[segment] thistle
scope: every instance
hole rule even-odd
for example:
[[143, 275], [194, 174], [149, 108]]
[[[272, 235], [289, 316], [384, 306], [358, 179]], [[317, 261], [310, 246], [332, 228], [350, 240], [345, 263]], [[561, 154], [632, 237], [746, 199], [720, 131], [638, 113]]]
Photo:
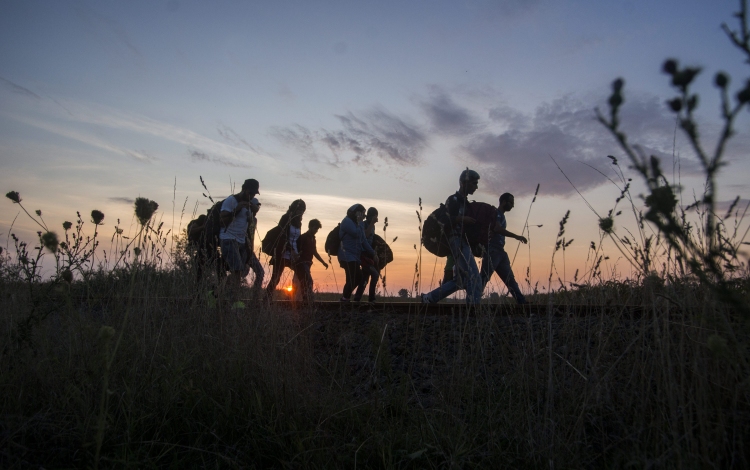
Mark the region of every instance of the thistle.
[[104, 215], [101, 211], [97, 210], [92, 210], [91, 215], [91, 221], [96, 225], [100, 225], [104, 219]]
[[64, 221], [62, 225], [65, 231], [67, 231], [71, 229], [72, 227], [72, 223], [68, 221]]
[[16, 191], [11, 191], [7, 193], [6, 192], [6, 197], [12, 201], [17, 204], [21, 202], [20, 194]]
[[151, 219], [154, 213], [158, 208], [158, 203], [147, 198], [138, 197], [135, 201], [135, 214], [139, 221], [142, 226], [145, 226]]
[[45, 232], [41, 237], [41, 241], [44, 247], [48, 249], [51, 253], [56, 253], [59, 246], [59, 240], [57, 234], [53, 232]]

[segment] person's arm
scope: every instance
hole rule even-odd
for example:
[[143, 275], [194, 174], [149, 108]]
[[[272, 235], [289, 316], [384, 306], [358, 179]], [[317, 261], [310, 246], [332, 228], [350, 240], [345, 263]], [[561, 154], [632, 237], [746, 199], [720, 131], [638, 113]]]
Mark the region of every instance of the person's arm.
[[456, 198], [452, 196], [446, 202], [447, 211], [451, 221], [454, 225], [467, 224], [472, 224], [477, 223], [475, 219], [467, 216], [459, 215], [459, 206], [461, 203]]
[[319, 254], [317, 250], [317, 247], [314, 247], [314, 252], [313, 254], [316, 259], [321, 263], [323, 264], [326, 269], [328, 269], [329, 266], [328, 265], [322, 258]]
[[526, 238], [522, 236], [515, 234], [500, 226], [500, 224], [495, 224], [493, 231], [495, 233], [508, 237], [518, 240], [525, 244], [528, 242]]
[[240, 212], [244, 208], [250, 208], [250, 202], [240, 202], [233, 208], [229, 209], [230, 205], [226, 206], [228, 210], [225, 210], [225, 205], [226, 203], [222, 205], [222, 209], [220, 213], [220, 219], [223, 226], [228, 226]]
[[364, 231], [363, 229], [360, 230], [362, 241], [362, 247], [366, 252], [372, 256], [376, 264], [378, 261], [378, 257], [375, 251], [371, 245], [370, 245], [365, 236]]

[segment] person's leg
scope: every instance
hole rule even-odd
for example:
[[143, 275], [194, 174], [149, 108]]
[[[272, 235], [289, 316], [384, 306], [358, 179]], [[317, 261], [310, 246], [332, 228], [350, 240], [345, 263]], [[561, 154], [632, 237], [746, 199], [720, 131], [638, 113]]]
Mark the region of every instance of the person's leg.
[[356, 291], [354, 295], [354, 301], [360, 301], [363, 295], [369, 279], [370, 275], [369, 270], [363, 270], [361, 281], [358, 285]]
[[523, 294], [522, 294], [513, 274], [508, 254], [503, 250], [499, 250], [497, 263], [495, 266], [495, 271], [507, 287], [509, 291], [519, 304], [525, 304], [526, 300]]
[[367, 274], [369, 274], [370, 280], [369, 290], [368, 295], [368, 302], [375, 302], [375, 297], [377, 284], [380, 278], [380, 274], [375, 266], [370, 266], [369, 273], [363, 274], [363, 283], [362, 285], [366, 283]]
[[444, 269], [444, 274], [442, 282], [443, 283], [454, 280], [454, 259], [452, 255], [448, 255], [446, 258], [446, 263]]
[[235, 240], [222, 239], [221, 242], [222, 257], [231, 274], [227, 279], [227, 285], [231, 298], [233, 299], [238, 296], [239, 287], [242, 277], [242, 272], [245, 267], [245, 261], [242, 256], [239, 243]]
[[450, 241], [456, 267], [456, 272], [458, 279], [458, 285], [462, 287], [466, 290], [466, 300], [467, 304], [477, 304], [481, 299], [482, 289], [481, 278], [472, 252], [469, 244], [458, 237], [453, 237]]
[[254, 272], [254, 277], [253, 288], [261, 290], [264, 277], [264, 270], [259, 260], [256, 255], [252, 252], [250, 252], [248, 262], [250, 269]]
[[313, 283], [312, 274], [309, 269], [312, 267], [312, 263], [304, 263], [302, 267], [302, 281], [303, 289], [302, 293], [304, 297], [308, 302], [312, 302], [315, 297], [315, 293], [313, 290]]
[[342, 300], [350, 300], [351, 293], [354, 287], [354, 279], [355, 275], [353, 266], [357, 262], [348, 262], [340, 261], [340, 266], [345, 270], [346, 281], [343, 289], [342, 296]]
[[486, 285], [489, 281], [491, 277], [494, 272], [494, 269], [497, 264], [497, 258], [494, 254], [496, 250], [486, 250], [483, 255], [480, 270], [480, 277], [481, 281], [482, 291], [483, 292]]
[[272, 296], [280, 280], [285, 266], [284, 259], [280, 257], [275, 257], [274, 260], [273, 268], [271, 277], [267, 286], [266, 285], [266, 290], [269, 296]]
[[[460, 289], [458, 276], [453, 276], [454, 266], [456, 266], [455, 261], [460, 256], [460, 252], [455, 251], [460, 246], [449, 242], [452, 252], [448, 257], [446, 262], [445, 275], [443, 282], [435, 289], [428, 293], [423, 295], [423, 302], [430, 303], [436, 303], [458, 291]], [[450, 278], [448, 278], [448, 272], [450, 271]], [[457, 267], [455, 271], [459, 271]], [[448, 268], [450, 264], [450, 270]]]

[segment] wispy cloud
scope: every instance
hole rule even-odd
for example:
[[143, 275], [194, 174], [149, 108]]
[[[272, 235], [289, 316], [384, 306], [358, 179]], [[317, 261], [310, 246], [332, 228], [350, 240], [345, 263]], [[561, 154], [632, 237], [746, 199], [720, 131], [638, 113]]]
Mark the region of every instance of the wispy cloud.
[[32, 91], [0, 76], [0, 83], [4, 83], [2, 84], [13, 92], [21, 95], [37, 99], [41, 99], [41, 97]]
[[109, 196], [108, 201], [112, 202], [125, 204], [130, 205], [134, 204], [134, 199], [126, 197], [110, 197]]
[[230, 127], [222, 124], [217, 127], [217, 131], [222, 138], [234, 145], [240, 146], [243, 145], [253, 152], [258, 153], [257, 149]]
[[86, 144], [103, 150], [134, 159], [142, 163], [148, 163], [156, 159], [143, 151], [138, 151], [121, 147], [111, 143], [89, 132], [83, 131], [54, 122], [16, 115], [10, 116], [22, 123]]
[[416, 125], [406, 119], [395, 115], [381, 108], [374, 108], [361, 113], [348, 112], [344, 114], [335, 116], [341, 125], [339, 129], [327, 129], [311, 130], [299, 124], [283, 127], [272, 128], [271, 134], [284, 144], [298, 150], [309, 160], [337, 168], [350, 164], [361, 166], [370, 166], [373, 158], [379, 158], [383, 163], [404, 166], [413, 166], [421, 163], [422, 153], [427, 145], [427, 135]]
[[456, 103], [452, 97], [444, 90], [437, 86], [431, 86], [427, 97], [419, 99], [418, 104], [428, 118], [434, 133], [458, 136], [463, 136], [477, 132], [483, 127], [479, 119], [476, 118], [470, 110]]
[[221, 156], [213, 156], [196, 149], [189, 149], [188, 154], [193, 162], [207, 162], [229, 167], [238, 168], [252, 168], [249, 164], [231, 159]]

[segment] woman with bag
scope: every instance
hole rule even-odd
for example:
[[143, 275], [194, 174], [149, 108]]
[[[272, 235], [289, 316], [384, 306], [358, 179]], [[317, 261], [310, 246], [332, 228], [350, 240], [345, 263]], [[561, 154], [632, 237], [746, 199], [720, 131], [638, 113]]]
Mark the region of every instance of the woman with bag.
[[340, 246], [338, 252], [339, 265], [345, 270], [346, 276], [346, 283], [343, 290], [341, 302], [349, 302], [353, 290], [360, 285], [363, 276], [361, 266], [361, 258], [363, 251], [371, 257], [377, 264], [378, 258], [372, 246], [368, 243], [363, 229], [360, 224], [364, 220], [365, 212], [365, 208], [360, 204], [355, 204], [348, 209], [346, 217], [342, 221], [340, 225]]

